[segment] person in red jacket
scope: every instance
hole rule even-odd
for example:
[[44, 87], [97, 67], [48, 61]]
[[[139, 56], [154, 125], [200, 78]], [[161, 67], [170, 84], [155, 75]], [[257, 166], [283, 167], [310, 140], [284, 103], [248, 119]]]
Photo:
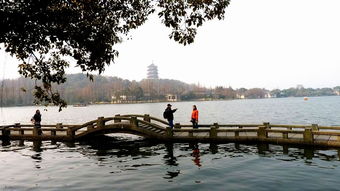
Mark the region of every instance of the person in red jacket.
[[193, 125], [193, 128], [198, 128], [198, 115], [199, 111], [197, 109], [196, 105], [193, 105], [193, 109], [191, 117], [191, 121]]

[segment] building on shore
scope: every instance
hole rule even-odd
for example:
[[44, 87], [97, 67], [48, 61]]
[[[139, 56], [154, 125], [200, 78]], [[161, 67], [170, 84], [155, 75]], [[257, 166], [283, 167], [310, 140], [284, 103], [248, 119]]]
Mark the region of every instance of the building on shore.
[[180, 96], [175, 94], [167, 94], [166, 97], [166, 101], [173, 102], [180, 101]]
[[112, 96], [112, 98], [110, 99], [112, 99], [111, 103], [132, 103], [137, 101], [136, 98], [136, 96], [120, 95], [118, 96]]
[[245, 99], [245, 95], [243, 94], [236, 94], [236, 98], [239, 99]]

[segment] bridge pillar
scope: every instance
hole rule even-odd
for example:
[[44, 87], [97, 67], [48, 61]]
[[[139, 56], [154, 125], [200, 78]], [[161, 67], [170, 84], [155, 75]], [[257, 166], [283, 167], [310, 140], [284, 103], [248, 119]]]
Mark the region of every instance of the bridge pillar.
[[2, 135], [3, 139], [7, 140], [8, 139], [9, 141], [10, 131], [8, 128], [3, 128], [2, 131]]
[[19, 146], [24, 146], [24, 140], [19, 140]]
[[[115, 118], [114, 121], [114, 123], [118, 123], [121, 122], [121, 121], [122, 120], [118, 119]], [[114, 116], [118, 118], [120, 117], [120, 114], [116, 114], [116, 115]]]
[[310, 128], [305, 128], [305, 130], [303, 134], [303, 136], [304, 142], [309, 144], [313, 143], [313, 138], [312, 129]]
[[97, 128], [103, 128], [105, 125], [104, 117], [98, 117], [96, 124], [97, 122]]
[[143, 120], [147, 122], [151, 122], [150, 115], [149, 114], [145, 114]]

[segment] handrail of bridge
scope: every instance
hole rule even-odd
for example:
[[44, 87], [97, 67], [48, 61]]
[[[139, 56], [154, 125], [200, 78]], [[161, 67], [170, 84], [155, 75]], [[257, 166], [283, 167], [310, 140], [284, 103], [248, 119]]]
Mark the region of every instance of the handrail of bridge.
[[169, 123], [161, 119], [151, 116], [147, 114], [142, 115], [140, 114], [133, 114], [119, 115], [119, 114], [115, 116], [131, 117], [144, 118], [142, 119], [149, 118], [151, 120], [153, 120], [168, 126], [169, 124]]
[[[263, 125], [261, 124], [219, 124], [216, 123], [212, 124], [199, 124], [198, 127], [205, 127], [209, 128], [216, 125], [219, 127], [235, 127], [239, 128], [250, 127], [257, 127]], [[175, 128], [187, 127], [191, 127], [191, 128], [194, 126], [187, 124], [183, 125], [179, 123], [175, 123]]]
[[[198, 127], [204, 127], [209, 128], [215, 126], [220, 127], [218, 128], [224, 127], [228, 128], [233, 127], [241, 128], [252, 127], [266, 126], [269, 129], [274, 128], [293, 129], [310, 129], [310, 128], [314, 130], [340, 130], [340, 126], [318, 126], [317, 124], [307, 125], [285, 125], [265, 123], [263, 124], [221, 124], [215, 123], [213, 124], [199, 124]], [[98, 121], [98, 118], [97, 120], [93, 120], [85, 123], [81, 125], [70, 125], [66, 124], [58, 123], [55, 125], [46, 125], [42, 124], [41, 127], [45, 129], [49, 128], [48, 127], [52, 128], [56, 127], [59, 129], [67, 128], [71, 128], [73, 130], [77, 130], [81, 128], [86, 127], [90, 125], [94, 125], [95, 126]], [[144, 115], [135, 115], [129, 114], [131, 115], [124, 115], [112, 117], [103, 118], [101, 119], [105, 122], [113, 120], [124, 120], [128, 121], [131, 120], [131, 117], [136, 117], [143, 118], [146, 116]], [[18, 123], [16, 124], [8, 125], [4, 125], [0, 126], [0, 129], [7, 128], [23, 128], [28, 127], [33, 128], [35, 124], [22, 124]], [[175, 130], [176, 128], [189, 127], [193, 127], [191, 126], [193, 125], [176, 123], [175, 126]], [[151, 119], [162, 123], [163, 124], [168, 125], [168, 123], [160, 119], [153, 117], [149, 116], [150, 118]], [[139, 120], [142, 121], [146, 121], [144, 120]]]
[[105, 117], [100, 117], [96, 120], [94, 120], [90, 121], [78, 126], [72, 128], [72, 131], [76, 131], [83, 128], [88, 128], [86, 127], [92, 126], [93, 128], [97, 127], [98, 122], [101, 121], [104, 123], [109, 121], [116, 120], [124, 120], [129, 121], [132, 119], [128, 117], [111, 117], [103, 118]]
[[[0, 126], [0, 130], [2, 128], [9, 128], [13, 129], [18, 128], [24, 129], [22, 128], [31, 129], [35, 127], [35, 125], [33, 124], [22, 124], [18, 123], [16, 124]], [[55, 127], [58, 127], [58, 129], [68, 128], [78, 126], [80, 125], [73, 125], [61, 124], [61, 122], [59, 126], [58, 122], [56, 125], [51, 125], [41, 124], [40, 127], [46, 129], [50, 128], [51, 129], [55, 129]]]
[[147, 121], [142, 120], [138, 120], [138, 123], [141, 123], [152, 126], [153, 127], [163, 130], [167, 129], [157, 124], [152, 123]]
[[[276, 128], [290, 129], [288, 130], [295, 129], [310, 129], [310, 128], [314, 130], [340, 130], [340, 126], [318, 126], [317, 124], [307, 125], [295, 125], [273, 124], [268, 123], [258, 124], [221, 124], [216, 123], [212, 124], [199, 124], [198, 127], [205, 127], [209, 128], [213, 126], [216, 126], [220, 128], [226, 127], [227, 128], [234, 127], [239, 128], [254, 127], [265, 126], [269, 129], [273, 128], [278, 129]], [[125, 121], [131, 120], [131, 117], [142, 118], [143, 118], [143, 120], [138, 119], [138, 120], [142, 121], [149, 121], [145, 119], [145, 117], [149, 118], [150, 123], [152, 119], [153, 120], [162, 123], [160, 124], [165, 124], [166, 126], [170, 125], [168, 123], [160, 119], [147, 115], [136, 115], [131, 114], [127, 115], [117, 115], [114, 117], [101, 118], [105, 122], [113, 120], [127, 120]], [[42, 124], [41, 127], [45, 129], [45, 128], [50, 127], [50, 128], [59, 127], [60, 129], [65, 128], [71, 128], [72, 130], [76, 130], [90, 125], [94, 125], [95, 126], [98, 121], [98, 119], [97, 119], [85, 123], [81, 125], [70, 125], [59, 123], [55, 125], [46, 125]], [[0, 129], [7, 128], [23, 128], [28, 127], [33, 128], [35, 124], [25, 124], [15, 123], [17, 124], [9, 125], [4, 125], [0, 126]], [[174, 128], [191, 127], [193, 125], [176, 123]]]
[[[216, 128], [218, 132], [230, 132], [228, 131], [248, 132], [246, 131], [252, 132], [261, 128], [264, 128], [265, 132], [270, 133], [297, 133], [301, 134], [306, 130], [310, 130], [316, 135], [338, 135], [340, 132], [340, 126], [319, 126], [318, 124], [300, 125], [271, 124], [267, 122], [262, 123], [264, 124], [220, 124], [216, 123], [210, 124], [198, 124], [199, 128], [204, 128], [206, 129], [192, 129], [192, 125], [186, 124], [175, 123], [173, 131], [176, 132], [198, 132], [205, 131], [209, 128]], [[80, 125], [69, 125], [58, 123], [55, 125], [47, 125], [41, 124], [42, 130], [49, 131], [67, 131], [74, 132], [80, 129], [85, 128], [91, 127], [95, 128], [99, 125], [105, 125], [105, 122], [112, 121], [112, 120], [116, 123], [122, 123], [122, 121], [127, 121], [130, 123], [136, 122], [137, 124], [141, 122], [141, 123], [158, 128], [163, 130], [169, 127], [167, 122], [161, 119], [151, 116], [147, 114], [142, 115], [138, 114], [132, 114], [120, 115], [118, 114], [113, 117], [99, 117], [98, 119], [90, 121]], [[2, 131], [9, 128], [14, 131], [32, 130], [35, 124], [24, 124], [16, 123], [12, 125], [4, 125], [0, 126], [0, 130]], [[165, 126], [161, 125], [164, 124]]]

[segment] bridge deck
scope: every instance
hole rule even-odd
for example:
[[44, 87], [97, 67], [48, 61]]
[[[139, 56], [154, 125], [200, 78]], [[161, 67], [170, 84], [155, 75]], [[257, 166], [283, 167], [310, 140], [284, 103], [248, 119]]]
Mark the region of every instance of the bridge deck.
[[221, 124], [199, 125], [199, 129], [193, 129], [191, 125], [183, 125], [176, 123], [174, 129], [169, 128], [168, 123], [160, 119], [155, 118], [148, 115], [115, 115], [117, 116], [107, 118], [101, 117], [95, 120], [79, 125], [67, 125], [59, 123], [55, 125], [42, 125], [41, 128], [37, 128], [32, 125], [24, 125], [17, 123], [13, 125], [0, 126], [0, 138], [3, 140], [42, 140], [69, 141], [87, 138], [97, 134], [116, 133], [127, 133], [139, 135], [148, 138], [163, 141], [187, 141], [210, 142], [227, 142], [246, 141], [285, 144], [296, 144], [326, 146], [340, 147], [340, 127], [332, 126], [318, 126], [317, 124], [307, 125], [274, 125], [269, 123], [257, 124]]

